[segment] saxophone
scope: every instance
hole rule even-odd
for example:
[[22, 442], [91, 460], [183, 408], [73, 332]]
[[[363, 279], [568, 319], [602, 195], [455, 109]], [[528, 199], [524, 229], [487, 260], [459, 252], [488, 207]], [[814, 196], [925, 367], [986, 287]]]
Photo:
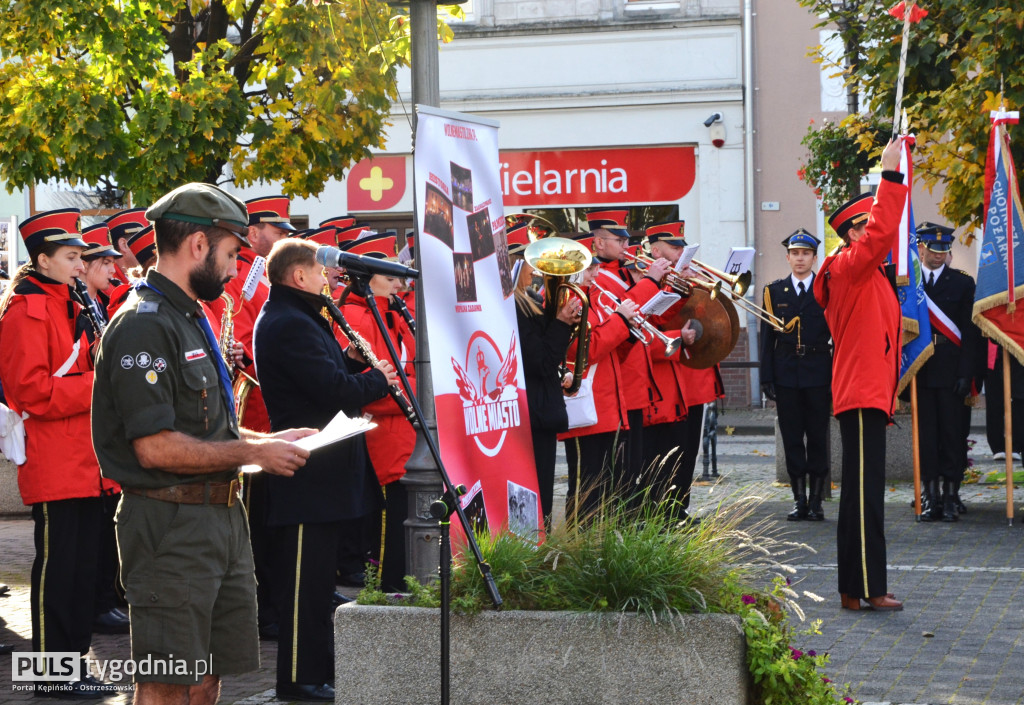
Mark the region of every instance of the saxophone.
[[244, 417], [249, 396], [258, 384], [257, 380], [236, 366], [233, 353], [235, 341], [233, 333], [233, 319], [235, 314], [232, 297], [226, 292], [219, 297], [225, 302], [224, 312], [221, 319], [221, 332], [219, 342], [220, 352], [233, 379], [232, 389], [235, 403], [236, 417], [240, 420]]

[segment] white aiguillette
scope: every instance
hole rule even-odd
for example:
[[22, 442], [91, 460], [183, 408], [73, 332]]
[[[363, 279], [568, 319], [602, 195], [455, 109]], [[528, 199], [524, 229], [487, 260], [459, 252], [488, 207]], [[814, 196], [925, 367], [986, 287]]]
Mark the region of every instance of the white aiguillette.
[[[363, 418], [350, 418], [343, 412], [339, 411], [337, 415], [326, 425], [324, 429], [317, 433], [294, 442], [294, 444], [311, 452], [344, 439], [362, 434], [378, 426]], [[243, 465], [240, 470], [244, 473], [252, 473], [262, 471], [261, 467], [257, 465]]]

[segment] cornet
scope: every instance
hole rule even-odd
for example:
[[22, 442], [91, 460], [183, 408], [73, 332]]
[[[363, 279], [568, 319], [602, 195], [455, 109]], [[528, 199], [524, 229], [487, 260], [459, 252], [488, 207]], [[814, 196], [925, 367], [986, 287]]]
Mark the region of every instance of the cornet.
[[[647, 321], [645, 316], [638, 313], [632, 320], [630, 329], [642, 344], [648, 346], [655, 337], [665, 345], [664, 357], [671, 357], [678, 351], [682, 343], [682, 337], [670, 338]], [[598, 290], [598, 295], [594, 301], [608, 314], [612, 314], [621, 303], [617, 297], [606, 289], [594, 282], [590, 286]], [[603, 295], [613, 302], [614, 306], [602, 300]]]

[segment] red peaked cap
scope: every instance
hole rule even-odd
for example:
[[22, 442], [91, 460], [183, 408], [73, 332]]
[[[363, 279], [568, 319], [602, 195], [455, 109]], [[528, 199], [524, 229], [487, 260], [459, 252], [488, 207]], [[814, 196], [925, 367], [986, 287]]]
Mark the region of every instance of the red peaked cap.
[[100, 223], [89, 226], [82, 231], [82, 238], [88, 245], [87, 249], [82, 253], [82, 258], [95, 258], [107, 256], [118, 258], [123, 256], [119, 251], [112, 247], [109, 241], [109, 228], [107, 223]]
[[302, 236], [306, 240], [313, 242], [319, 245], [326, 245], [332, 247], [337, 247], [337, 228], [332, 226], [311, 229]]
[[110, 243], [116, 247], [117, 241], [122, 238], [128, 238], [136, 234], [149, 225], [149, 221], [145, 218], [146, 207], [141, 207], [121, 211], [110, 217], [106, 222], [109, 229], [109, 235]]
[[347, 252], [354, 254], [395, 261], [397, 260], [397, 249], [396, 251], [397, 240], [396, 236], [391, 234], [382, 234], [380, 235], [375, 235], [355, 241], [346, 248]]
[[30, 254], [36, 252], [47, 243], [84, 247], [88, 247], [87, 243], [81, 238], [80, 213], [79, 209], [73, 208], [67, 208], [42, 212], [27, 219], [19, 225], [19, 231]]
[[683, 247], [687, 245], [684, 235], [685, 227], [685, 221], [673, 221], [648, 227], [645, 232], [648, 242], [652, 243], [657, 242], [664, 242], [668, 244]]
[[620, 237], [629, 237], [626, 223], [629, 213], [628, 209], [604, 209], [589, 211], [586, 215], [590, 232], [592, 233], [599, 229], [604, 229]]
[[295, 227], [291, 225], [289, 215], [290, 201], [286, 196], [281, 195], [256, 198], [248, 200], [245, 204], [249, 217], [248, 224], [255, 225], [267, 223], [285, 230], [295, 231]]
[[369, 226], [364, 223], [337, 230], [337, 235], [338, 247], [347, 248], [349, 244], [359, 239], [363, 233], [370, 230]]
[[144, 265], [151, 257], [155, 256], [156, 252], [155, 232], [152, 225], [149, 225], [138, 233], [132, 236], [128, 241], [129, 248], [140, 265]]
[[842, 239], [851, 228], [867, 220], [873, 203], [873, 195], [869, 193], [864, 193], [849, 200], [834, 212], [828, 219], [829, 224]]
[[339, 230], [343, 230], [351, 227], [356, 224], [356, 218], [345, 214], [347, 215], [335, 216], [327, 219], [319, 223], [320, 227], [325, 227], [332, 226]]

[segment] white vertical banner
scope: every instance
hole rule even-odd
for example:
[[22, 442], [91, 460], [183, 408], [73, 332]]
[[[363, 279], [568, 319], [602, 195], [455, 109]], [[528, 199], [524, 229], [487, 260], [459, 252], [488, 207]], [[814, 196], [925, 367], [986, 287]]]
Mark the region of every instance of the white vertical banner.
[[506, 242], [498, 152], [498, 122], [419, 105], [414, 156], [414, 171], [421, 266], [420, 284], [424, 293], [440, 452], [453, 483], [465, 485], [469, 491], [462, 501], [468, 517], [475, 525], [495, 531], [505, 527], [521, 536], [535, 538], [541, 528], [541, 514], [518, 336], [513, 283]]

